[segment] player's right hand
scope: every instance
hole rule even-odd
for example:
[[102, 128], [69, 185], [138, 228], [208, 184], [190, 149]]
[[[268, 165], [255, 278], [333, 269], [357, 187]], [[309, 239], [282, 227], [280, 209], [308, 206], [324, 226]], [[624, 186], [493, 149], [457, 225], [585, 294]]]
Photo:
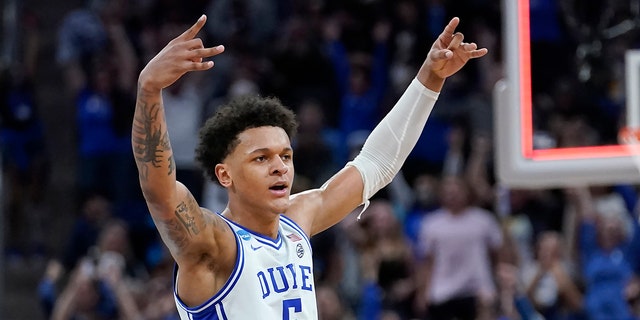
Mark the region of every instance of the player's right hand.
[[146, 90], [158, 91], [171, 85], [187, 72], [205, 70], [211, 69], [214, 65], [213, 61], [205, 61], [204, 59], [209, 58], [224, 52], [224, 46], [220, 45], [213, 47], [205, 48], [201, 39], [195, 37], [206, 22], [206, 16], [202, 15], [193, 26], [188, 29], [183, 33], [172, 40], [153, 58], [149, 62], [142, 71], [139, 78], [139, 85]]

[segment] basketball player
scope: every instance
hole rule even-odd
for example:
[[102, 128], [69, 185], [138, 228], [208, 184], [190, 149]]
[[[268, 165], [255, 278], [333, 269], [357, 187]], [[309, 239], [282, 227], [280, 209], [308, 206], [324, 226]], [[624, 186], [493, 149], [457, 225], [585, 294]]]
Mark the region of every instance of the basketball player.
[[176, 179], [172, 151], [165, 121], [161, 91], [187, 72], [207, 70], [213, 67], [213, 62], [204, 59], [223, 53], [224, 46], [205, 48], [197, 35], [207, 19], [203, 15], [193, 26], [171, 41], [148, 63], [139, 76], [137, 100], [132, 132], [132, 146], [139, 173], [140, 184], [157, 229], [177, 264], [174, 277], [176, 306], [182, 319], [317, 319], [310, 237], [334, 225], [391, 181], [415, 144], [443, 85], [445, 79], [463, 67], [469, 59], [481, 57], [487, 53], [487, 49], [478, 49], [474, 43], [464, 43], [462, 33], [453, 33], [460, 19], [452, 19], [434, 44], [416, 77], [391, 111], [372, 132], [358, 156], [318, 189], [290, 195], [294, 175], [293, 154], [290, 139], [296, 128], [294, 115], [274, 98], [248, 98], [236, 100], [221, 108], [202, 128], [197, 156], [209, 177], [228, 190], [228, 206], [219, 214], [199, 206], [189, 191]]

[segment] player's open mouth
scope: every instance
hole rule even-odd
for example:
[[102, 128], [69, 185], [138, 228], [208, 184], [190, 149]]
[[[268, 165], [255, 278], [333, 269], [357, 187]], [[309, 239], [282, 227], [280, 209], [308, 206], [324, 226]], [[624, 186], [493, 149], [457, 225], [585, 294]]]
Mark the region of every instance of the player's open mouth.
[[277, 185], [272, 186], [268, 189], [276, 191], [281, 191], [286, 189], [288, 187], [284, 184], [279, 184]]
[[282, 181], [283, 182], [278, 182], [270, 186], [269, 189], [273, 195], [280, 197], [289, 195], [288, 194], [288, 185], [286, 182]]

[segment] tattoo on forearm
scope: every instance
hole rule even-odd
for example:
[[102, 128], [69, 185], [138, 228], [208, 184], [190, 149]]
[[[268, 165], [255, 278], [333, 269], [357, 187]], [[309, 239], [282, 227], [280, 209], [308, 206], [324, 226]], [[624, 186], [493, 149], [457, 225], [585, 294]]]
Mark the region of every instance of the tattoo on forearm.
[[165, 131], [161, 139], [160, 144], [161, 150], [166, 151], [171, 149], [170, 141], [169, 139], [169, 135], [167, 131]]
[[148, 178], [148, 163], [154, 167], [158, 168], [163, 160], [162, 152], [170, 149], [169, 137], [167, 131], [162, 129], [161, 125], [157, 121], [161, 109], [160, 105], [156, 103], [149, 105], [146, 101], [138, 100], [138, 109], [134, 117], [133, 130], [134, 153], [139, 170], [141, 178]]
[[195, 213], [199, 213], [199, 207], [195, 212], [193, 206], [185, 204], [185, 202], [181, 202], [177, 207], [175, 211], [175, 214], [180, 221], [187, 230], [190, 236], [197, 235], [200, 230], [196, 223], [196, 220], [193, 215]]

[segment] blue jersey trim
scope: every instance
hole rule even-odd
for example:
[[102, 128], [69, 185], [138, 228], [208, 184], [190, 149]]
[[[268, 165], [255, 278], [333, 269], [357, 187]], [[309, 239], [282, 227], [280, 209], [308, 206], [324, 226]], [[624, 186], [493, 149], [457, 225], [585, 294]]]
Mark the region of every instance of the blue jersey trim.
[[280, 215], [281, 221], [291, 227], [295, 230], [298, 231], [308, 244], [309, 248], [313, 249], [311, 245], [310, 240], [308, 236], [297, 223], [290, 218], [284, 215]]
[[[220, 290], [208, 300], [199, 306], [193, 307], [187, 307], [177, 294], [176, 282], [178, 266], [174, 270], [174, 295], [181, 308], [190, 313], [199, 313], [204, 311], [211, 306], [223, 300], [232, 290], [238, 281], [244, 267], [244, 249], [240, 241], [241, 241], [239, 237], [230, 226], [236, 240], [237, 253], [236, 262], [231, 275]], [[227, 223], [230, 221], [220, 215]], [[213, 311], [215, 312], [215, 306]]]
[[216, 318], [218, 318], [220, 320], [228, 320], [228, 318], [225, 312], [223, 303], [221, 302], [220, 302], [216, 304], [215, 305], [214, 307], [216, 311]]
[[225, 220], [239, 228], [240, 228], [252, 234], [257, 241], [262, 244], [269, 246], [278, 250], [281, 248], [283, 242], [279, 229], [277, 236], [275, 240], [269, 237], [251, 230], [226, 218]]
[[[275, 249], [278, 250], [281, 248], [283, 243], [282, 238], [280, 235], [280, 233], [278, 230], [278, 236], [277, 241], [275, 244], [274, 242], [270, 240], [265, 240], [257, 237], [254, 239], [260, 243], [266, 245]], [[255, 235], [258, 236], [260, 235]]]

